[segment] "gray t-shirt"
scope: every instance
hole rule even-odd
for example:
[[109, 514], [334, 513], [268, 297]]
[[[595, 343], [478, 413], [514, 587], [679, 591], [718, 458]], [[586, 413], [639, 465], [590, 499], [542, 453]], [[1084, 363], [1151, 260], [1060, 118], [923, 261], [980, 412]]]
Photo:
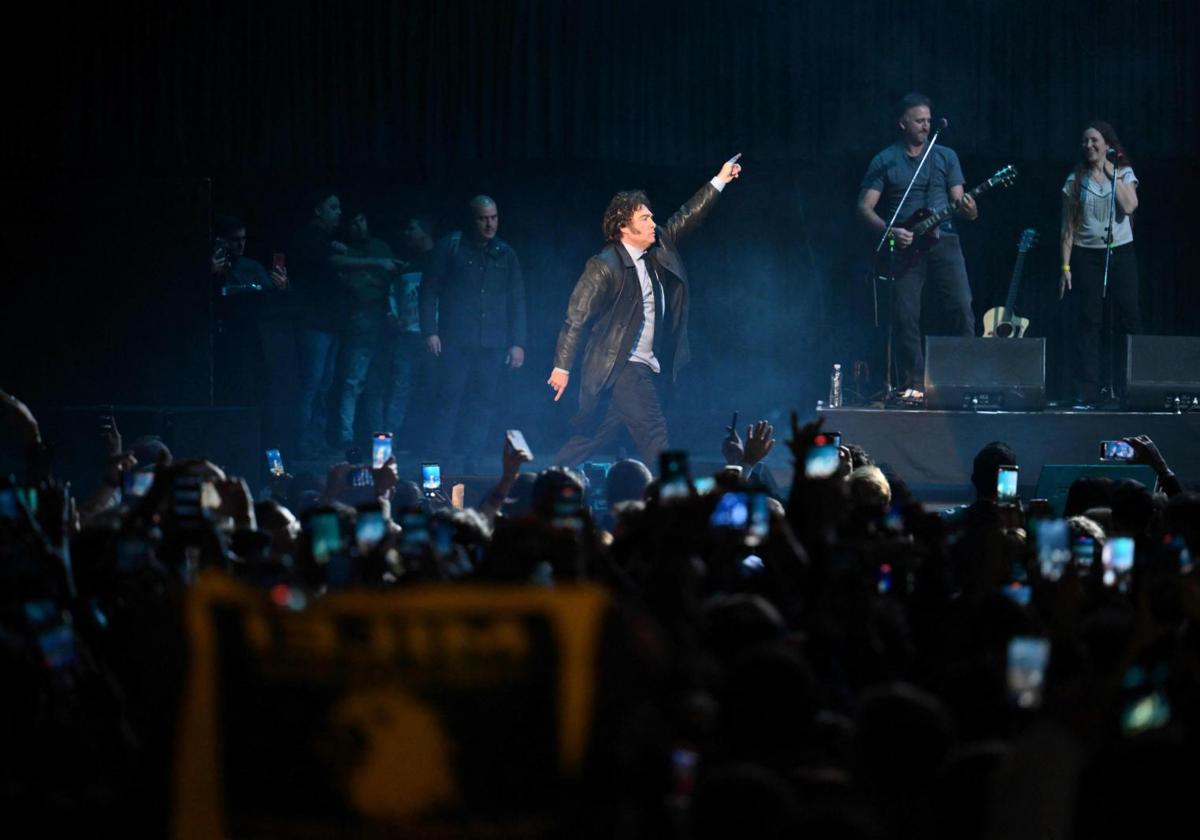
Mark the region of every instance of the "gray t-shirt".
[[[1074, 234], [1074, 245], [1085, 248], [1105, 248], [1110, 209], [1113, 205], [1112, 198], [1112, 183], [1107, 179], [1098, 184], [1091, 176], [1085, 178], [1080, 193], [1081, 209], [1079, 230]], [[1113, 226], [1113, 247], [1130, 244], [1133, 240], [1132, 228], [1129, 217], [1116, 204], [1116, 215]], [[1136, 184], [1138, 181], [1131, 167], [1121, 167], [1117, 172], [1117, 177], [1123, 182]], [[1069, 197], [1074, 197], [1075, 173], [1071, 173], [1064, 184], [1063, 193]]]
[[[950, 205], [948, 189], [964, 185], [965, 181], [957, 154], [949, 148], [937, 145], [930, 153], [925, 165], [913, 186], [897, 218], [899, 224], [917, 210], [925, 207], [935, 212]], [[909, 156], [899, 141], [883, 150], [872, 159], [860, 188], [879, 190], [882, 196], [876, 212], [886, 221], [890, 219], [919, 163], [921, 155]], [[955, 233], [952, 216], [941, 223], [940, 230], [946, 233]]]

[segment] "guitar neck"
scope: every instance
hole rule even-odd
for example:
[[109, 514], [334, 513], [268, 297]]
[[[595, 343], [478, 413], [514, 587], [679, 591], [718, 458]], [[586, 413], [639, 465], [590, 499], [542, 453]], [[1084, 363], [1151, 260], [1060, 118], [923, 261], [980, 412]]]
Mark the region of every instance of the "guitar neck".
[[[923, 235], [949, 217], [956, 211], [961, 203], [961, 199], [927, 217], [913, 227], [912, 233], [916, 236]], [[986, 181], [973, 189], [967, 194], [974, 198], [990, 188], [990, 182]]]
[[1025, 252], [1023, 251], [1018, 253], [1005, 305], [1005, 312], [1009, 314], [1013, 312], [1023, 270], [1023, 265], [1025, 258]]

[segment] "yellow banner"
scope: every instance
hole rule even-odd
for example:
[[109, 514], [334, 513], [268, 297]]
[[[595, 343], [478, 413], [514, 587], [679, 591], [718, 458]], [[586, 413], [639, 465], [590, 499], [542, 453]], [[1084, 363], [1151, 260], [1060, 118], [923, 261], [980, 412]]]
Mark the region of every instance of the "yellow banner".
[[253, 836], [351, 837], [401, 829], [416, 836], [448, 836], [470, 825], [487, 826], [486, 836], [532, 836], [553, 830], [554, 812], [585, 763], [593, 715], [598, 647], [609, 598], [603, 589], [584, 586], [552, 589], [469, 585], [445, 585], [334, 594], [309, 603], [299, 591], [278, 587], [267, 594], [217, 573], [204, 574], [190, 592], [185, 606], [190, 657], [175, 773], [173, 832], [179, 840]]

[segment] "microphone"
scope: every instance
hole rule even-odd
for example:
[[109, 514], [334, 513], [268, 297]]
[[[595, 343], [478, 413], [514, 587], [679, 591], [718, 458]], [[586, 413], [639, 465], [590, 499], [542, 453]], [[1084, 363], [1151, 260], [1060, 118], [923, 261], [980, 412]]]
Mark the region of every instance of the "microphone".
[[1117, 152], [1115, 148], [1109, 147], [1106, 152], [1106, 157], [1110, 160], [1115, 160], [1117, 156]]
[[938, 126], [938, 131], [943, 130], [948, 127], [949, 123], [948, 119], [943, 117], [939, 119]]

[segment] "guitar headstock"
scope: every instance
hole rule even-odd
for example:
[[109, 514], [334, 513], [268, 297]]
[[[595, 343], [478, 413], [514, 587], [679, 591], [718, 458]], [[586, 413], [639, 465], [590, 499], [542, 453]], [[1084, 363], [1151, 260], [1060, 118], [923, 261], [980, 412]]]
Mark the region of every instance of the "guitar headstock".
[[992, 186], [1000, 185], [1006, 187], [1010, 186], [1015, 180], [1018, 174], [1017, 168], [1011, 165], [1007, 165], [999, 170], [989, 179], [988, 184]]
[[1018, 247], [1018, 251], [1021, 255], [1027, 253], [1036, 244], [1039, 234], [1035, 229], [1028, 228], [1023, 231]]

